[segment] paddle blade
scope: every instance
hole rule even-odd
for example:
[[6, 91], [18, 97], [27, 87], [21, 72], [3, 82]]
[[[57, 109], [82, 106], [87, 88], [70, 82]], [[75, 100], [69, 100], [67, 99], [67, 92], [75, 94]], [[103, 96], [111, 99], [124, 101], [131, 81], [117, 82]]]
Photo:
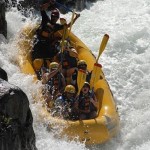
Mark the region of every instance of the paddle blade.
[[86, 72], [85, 71], [80, 69], [79, 71], [78, 69], [77, 83], [78, 87], [78, 91], [77, 95], [79, 95], [82, 88], [86, 80]]
[[71, 21], [71, 22], [68, 35], [68, 37], [70, 33], [72, 28], [74, 18], [75, 14], [75, 10], [73, 10]]
[[93, 87], [94, 87], [96, 82], [100, 79], [101, 72], [101, 68], [102, 68], [101, 64], [95, 63], [93, 69], [90, 82], [90, 88], [93, 89]]
[[62, 54], [63, 53], [64, 45], [64, 43], [67, 31], [67, 25], [64, 25], [64, 27], [62, 36], [61, 49]]
[[104, 50], [107, 44], [109, 37], [108, 33], [107, 35], [106, 33], [103, 37], [100, 47], [98, 56], [96, 61], [97, 63], [100, 56]]

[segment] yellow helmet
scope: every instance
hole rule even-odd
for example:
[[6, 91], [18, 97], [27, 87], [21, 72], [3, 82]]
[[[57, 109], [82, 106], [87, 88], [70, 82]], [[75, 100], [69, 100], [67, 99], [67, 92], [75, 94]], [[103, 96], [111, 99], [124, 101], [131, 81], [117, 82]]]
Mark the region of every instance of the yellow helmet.
[[49, 66], [50, 69], [57, 69], [59, 65], [57, 62], [51, 62]]
[[64, 92], [73, 93], [73, 95], [76, 91], [75, 92], [75, 87], [72, 85], [67, 85], [65, 88]]
[[77, 66], [82, 65], [86, 65], [87, 67], [87, 64], [85, 60], [79, 60], [77, 64]]

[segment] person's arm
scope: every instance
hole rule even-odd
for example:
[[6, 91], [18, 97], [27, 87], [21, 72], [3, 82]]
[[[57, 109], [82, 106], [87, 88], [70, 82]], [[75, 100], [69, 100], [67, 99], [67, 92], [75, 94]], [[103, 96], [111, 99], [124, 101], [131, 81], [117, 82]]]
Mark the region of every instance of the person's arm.
[[55, 0], [48, 0], [50, 1], [46, 3], [41, 5], [40, 8], [41, 10], [45, 10], [48, 9], [49, 6], [54, 6], [55, 2]]
[[71, 78], [76, 69], [76, 67], [73, 67], [67, 70], [67, 77], [70, 77]]
[[60, 69], [57, 69], [53, 71], [48, 74], [44, 74], [42, 81], [42, 84], [46, 84], [50, 79], [51, 78], [54, 76], [56, 75], [54, 74], [57, 74], [59, 70]]
[[[65, 19], [64, 18], [60, 18], [60, 20], [61, 24], [56, 24], [54, 27], [54, 32], [56, 32], [56, 31], [64, 29], [64, 26], [67, 26], [69, 28], [71, 26], [71, 22], [68, 24], [67, 24]], [[74, 23], [77, 19], [77, 18], [81, 17], [79, 16], [81, 15], [76, 13], [76, 15], [74, 19], [72, 24], [74, 24]], [[62, 22], [63, 20], [63, 24]], [[65, 21], [64, 22], [64, 20], [65, 20]]]
[[48, 74], [49, 73], [44, 73], [42, 76], [42, 84], [46, 84], [48, 80], [47, 78]]
[[58, 24], [54, 25], [56, 26], [52, 26], [54, 32], [59, 31], [57, 30], [62, 30], [64, 27], [64, 25]]
[[48, 74], [47, 79], [48, 80], [57, 74], [59, 70], [59, 68], [53, 71]]
[[51, 20], [49, 18], [48, 16], [49, 15], [47, 15], [45, 10], [47, 10], [49, 6], [53, 6], [55, 4], [55, 0], [48, 0], [50, 1], [40, 6], [40, 8], [42, 19], [42, 25], [48, 24], [46, 23]]
[[48, 22], [50, 21], [49, 17], [47, 16], [49, 15], [47, 15], [45, 10], [41, 10], [42, 22], [41, 21], [42, 26], [45, 26], [47, 23]]
[[[78, 54], [76, 50], [76, 48], [75, 50], [72, 46], [70, 49], [69, 47], [69, 54], [71, 57], [78, 58]], [[77, 60], [76, 59], [76, 61], [77, 61]]]
[[75, 99], [74, 105], [74, 109], [79, 112], [79, 111], [78, 104], [79, 106], [78, 100]]
[[62, 90], [63, 91], [66, 85], [65, 79], [63, 74], [61, 72], [62, 79], [61, 77], [62, 87], [63, 85]]
[[62, 66], [63, 65], [59, 65], [58, 69], [55, 70], [49, 73], [47, 77], [47, 81], [54, 76], [61, 70]]
[[96, 97], [94, 93], [94, 96], [90, 98], [91, 103], [97, 108], [98, 108], [98, 102]]

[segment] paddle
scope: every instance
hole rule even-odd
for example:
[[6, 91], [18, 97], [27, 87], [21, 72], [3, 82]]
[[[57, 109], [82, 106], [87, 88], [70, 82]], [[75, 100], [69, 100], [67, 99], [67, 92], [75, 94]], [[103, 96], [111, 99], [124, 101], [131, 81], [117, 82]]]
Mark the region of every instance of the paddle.
[[[62, 37], [62, 41], [60, 47], [61, 45], [60, 49], [61, 47], [61, 53], [60, 58], [61, 56], [60, 60], [61, 58], [60, 64], [63, 65], [64, 53], [63, 55], [64, 47], [64, 43], [66, 35], [67, 29], [67, 25], [65, 23], [64, 26]], [[60, 72], [62, 72], [62, 68], [61, 66]]]
[[104, 50], [107, 44], [109, 37], [108, 33], [107, 35], [106, 33], [103, 37], [100, 47], [98, 56], [96, 60], [96, 64], [98, 61], [100, 56]]
[[67, 24], [64, 24], [64, 26], [62, 36], [61, 47], [61, 51], [63, 51], [65, 38], [66, 36], [67, 28]]
[[68, 38], [69, 37], [72, 27], [75, 14], [75, 10], [73, 10], [71, 21], [69, 30], [68, 34]]
[[[63, 34], [62, 39], [61, 52], [63, 52], [64, 45], [65, 37], [66, 39], [67, 28], [67, 24], [65, 19], [59, 21], [62, 21], [61, 24], [64, 24]], [[73, 23], [75, 13], [74, 9], [72, 15], [72, 16], [70, 24], [70, 27], [68, 33], [67, 38], [68, 40], [69, 36]]]
[[79, 95], [82, 88], [86, 80], [86, 72], [83, 70], [79, 69], [78, 71], [77, 82], [78, 88], [77, 97]]
[[[59, 21], [61, 21], [61, 25], [63, 22], [64, 26], [63, 33], [61, 47], [61, 52], [63, 55], [64, 45], [65, 37], [67, 40], [69, 40], [69, 34], [70, 34], [73, 23], [74, 19], [75, 11], [73, 11], [71, 20], [70, 25], [69, 31], [67, 37], [67, 39], [66, 37], [67, 31], [67, 27], [66, 20], [64, 19]], [[63, 57], [62, 55], [61, 62], [63, 61]]]
[[101, 72], [101, 70], [102, 66], [99, 64], [98, 63], [99, 58], [102, 53], [104, 50], [107, 44], [109, 37], [109, 35], [105, 34], [102, 40], [99, 51], [98, 58], [97, 56], [96, 63], [94, 65], [91, 77], [90, 84], [91, 89], [93, 90], [94, 88], [95, 83], [99, 80]]
[[101, 72], [101, 68], [102, 68], [101, 64], [95, 63], [93, 69], [90, 82], [90, 87], [92, 91], [93, 89], [95, 84], [100, 78]]

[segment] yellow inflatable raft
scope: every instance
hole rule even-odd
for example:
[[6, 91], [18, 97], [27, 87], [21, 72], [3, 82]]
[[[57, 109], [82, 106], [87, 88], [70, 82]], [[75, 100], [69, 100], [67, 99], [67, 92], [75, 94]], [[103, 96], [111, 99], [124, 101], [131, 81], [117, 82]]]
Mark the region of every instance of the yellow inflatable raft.
[[[78, 139], [79, 141], [84, 142], [88, 145], [96, 144], [100, 144], [105, 142], [109, 140], [114, 136], [116, 136], [119, 130], [119, 118], [114, 98], [111, 91], [109, 86], [101, 69], [101, 74], [102, 78], [100, 78], [98, 82], [95, 84], [94, 89], [99, 105], [98, 114], [96, 118], [95, 119], [85, 120], [70, 121], [56, 118], [52, 117], [49, 113], [45, 107], [42, 108], [41, 115], [42, 118], [46, 118], [50, 121], [49, 125], [49, 129], [56, 129], [56, 126], [62, 127], [62, 129], [60, 133], [59, 131], [59, 136], [66, 136], [70, 140], [74, 139]], [[36, 27], [34, 26], [28, 26], [30, 27], [25, 27], [21, 32], [18, 45], [20, 50], [19, 51], [19, 65], [23, 73], [34, 75], [36, 76], [32, 63], [30, 54], [32, 47], [33, 37], [35, 33]], [[70, 39], [72, 43], [75, 47], [78, 53], [79, 57], [79, 59], [83, 59], [87, 62], [88, 66], [88, 70], [91, 71], [93, 68], [93, 66], [96, 61], [96, 59], [92, 53], [82, 41], [72, 33], [70, 33]], [[58, 32], [57, 35], [61, 35], [61, 32]], [[36, 78], [35, 76], [35, 80], [37, 80]]]

